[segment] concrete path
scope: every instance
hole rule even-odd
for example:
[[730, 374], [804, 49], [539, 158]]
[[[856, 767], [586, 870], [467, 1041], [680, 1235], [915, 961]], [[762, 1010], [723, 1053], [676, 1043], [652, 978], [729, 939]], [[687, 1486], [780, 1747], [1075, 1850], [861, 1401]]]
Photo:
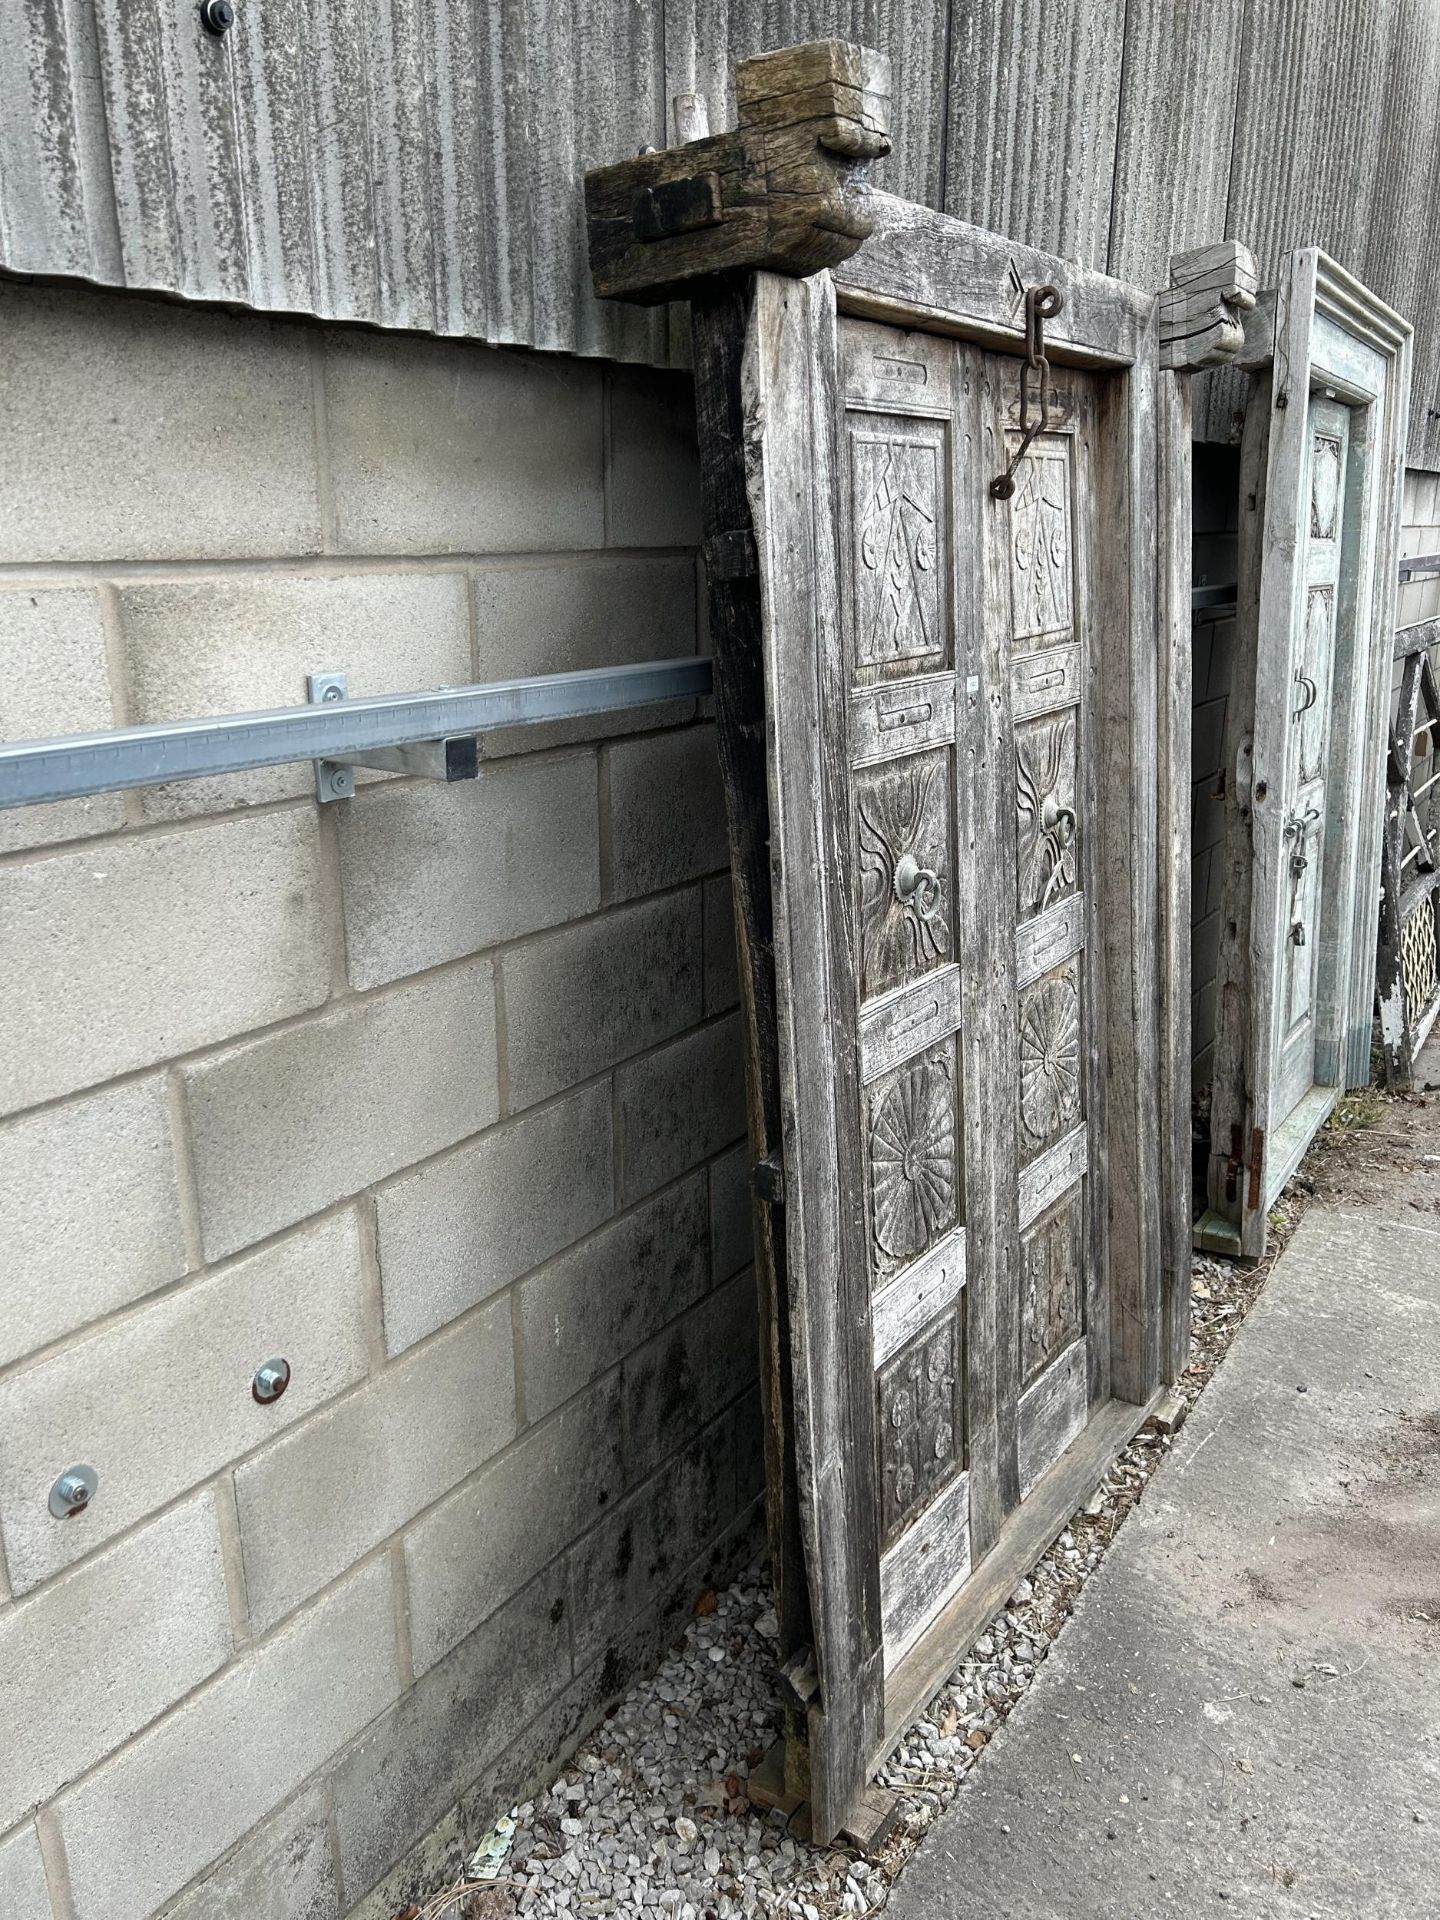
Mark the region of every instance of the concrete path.
[[[1440, 1915], [1440, 1157], [1440, 1101], [1384, 1107], [1378, 1128], [1321, 1162], [1316, 1200], [1276, 1266], [1262, 1297], [1052, 1652], [1045, 1670], [895, 1887], [888, 1920], [1152, 1920], [1157, 1912], [1246, 1916], [1248, 1920], [1431, 1920]], [[1440, 1082], [1440, 1048], [1430, 1048], [1419, 1081]]]

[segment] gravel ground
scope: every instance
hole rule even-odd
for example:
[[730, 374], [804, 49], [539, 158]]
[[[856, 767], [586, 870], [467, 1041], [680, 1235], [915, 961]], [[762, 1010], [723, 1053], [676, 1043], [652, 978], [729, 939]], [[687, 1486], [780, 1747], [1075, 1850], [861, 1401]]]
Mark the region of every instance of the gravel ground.
[[[814, 1847], [778, 1813], [751, 1806], [744, 1782], [779, 1734], [773, 1675], [776, 1628], [763, 1563], [723, 1593], [702, 1595], [683, 1642], [655, 1676], [631, 1692], [544, 1796], [513, 1810], [469, 1864], [485, 1885], [458, 1887], [423, 1911], [429, 1920], [508, 1920], [508, 1916], [664, 1915], [674, 1920], [738, 1920], [738, 1916], [794, 1916], [801, 1920], [879, 1913], [887, 1905], [891, 1884], [933, 1821], [982, 1761], [989, 1739], [1031, 1685], [1091, 1574], [1170, 1446], [1170, 1436], [1147, 1429], [1122, 1454], [1092, 1497], [1031, 1571], [889, 1758], [877, 1778], [900, 1796], [903, 1817], [883, 1852], [871, 1860], [843, 1846]], [[1268, 1261], [1256, 1269], [1195, 1257], [1191, 1363], [1180, 1385], [1193, 1405], [1261, 1289], [1271, 1263], [1303, 1209], [1304, 1192], [1281, 1202]]]

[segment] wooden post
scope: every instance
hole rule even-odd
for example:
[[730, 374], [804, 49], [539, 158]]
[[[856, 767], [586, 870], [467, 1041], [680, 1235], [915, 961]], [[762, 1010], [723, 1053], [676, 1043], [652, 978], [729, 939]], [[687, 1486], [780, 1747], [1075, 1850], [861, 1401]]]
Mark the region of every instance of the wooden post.
[[702, 97], [682, 94], [672, 103], [677, 147], [595, 171], [586, 180], [592, 274], [597, 294], [647, 303], [679, 297], [689, 299], [702, 480], [702, 521], [718, 748], [725, 788], [735, 901], [753, 1186], [762, 1393], [766, 1419], [767, 1521], [779, 1627], [785, 1738], [777, 1792], [791, 1800], [812, 1795], [807, 1723], [817, 1697], [812, 1606], [801, 1527], [792, 1392], [791, 1309], [788, 1291], [766, 731], [767, 709], [758, 559], [747, 490], [741, 369], [759, 270], [806, 275], [849, 258], [867, 237], [868, 164], [887, 153], [888, 62], [880, 55], [842, 41], [824, 41], [764, 55], [738, 67], [738, 128], [711, 136]]
[[1192, 374], [1231, 361], [1245, 342], [1244, 313], [1255, 305], [1258, 270], [1248, 249], [1231, 240], [1172, 257], [1170, 288], [1160, 295], [1158, 534], [1161, 549], [1159, 631], [1161, 687], [1159, 706], [1160, 759], [1169, 776], [1158, 795], [1161, 962], [1162, 1300], [1161, 1377], [1173, 1388], [1186, 1367], [1189, 1353], [1193, 1203], [1191, 1140], [1191, 762], [1193, 643], [1190, 597], [1192, 574]]

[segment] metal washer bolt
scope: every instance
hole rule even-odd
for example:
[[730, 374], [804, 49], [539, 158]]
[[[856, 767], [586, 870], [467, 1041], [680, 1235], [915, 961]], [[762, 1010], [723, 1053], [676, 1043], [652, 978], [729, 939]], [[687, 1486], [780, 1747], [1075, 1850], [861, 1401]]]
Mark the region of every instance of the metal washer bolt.
[[98, 1489], [98, 1474], [91, 1465], [75, 1465], [62, 1473], [51, 1489], [48, 1505], [52, 1516], [62, 1519], [73, 1517], [87, 1508]]
[[206, 31], [217, 37], [223, 36], [235, 22], [235, 10], [230, 0], [201, 0], [200, 13], [201, 22]]
[[256, 1371], [252, 1384], [252, 1394], [257, 1403], [268, 1404], [278, 1400], [287, 1389], [291, 1379], [291, 1369], [287, 1360], [281, 1357], [267, 1361]]

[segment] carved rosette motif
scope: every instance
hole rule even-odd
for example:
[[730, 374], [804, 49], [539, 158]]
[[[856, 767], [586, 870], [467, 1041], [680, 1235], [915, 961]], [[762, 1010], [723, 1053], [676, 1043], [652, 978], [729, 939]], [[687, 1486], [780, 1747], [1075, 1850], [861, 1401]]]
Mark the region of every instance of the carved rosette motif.
[[871, 1230], [876, 1274], [884, 1275], [916, 1258], [957, 1223], [959, 1198], [958, 1135], [953, 1063], [946, 1051], [940, 1050], [911, 1061], [873, 1089], [870, 1099], [868, 1150], [870, 1167]]
[[[947, 959], [951, 949], [949, 876], [948, 779], [943, 755], [875, 769], [856, 780], [860, 864], [863, 991], [867, 999]], [[915, 871], [926, 876], [922, 882], [907, 886]]]
[[933, 444], [896, 437], [880, 439], [857, 435], [854, 440], [859, 661], [873, 665], [916, 660], [941, 652], [940, 595], [936, 545], [939, 482], [938, 451]]
[[1010, 503], [1013, 633], [1018, 638], [1068, 630], [1072, 621], [1069, 461], [1063, 442], [1046, 448], [1042, 442], [1034, 445], [1017, 472], [1017, 490]]
[[1021, 992], [1019, 1007], [1020, 1062], [1020, 1118], [1023, 1143], [1031, 1153], [1041, 1150], [1079, 1121], [1081, 1104], [1080, 1012], [1077, 965], [1073, 962], [1060, 972], [1043, 978]]
[[951, 1312], [888, 1360], [877, 1376], [878, 1428], [881, 1471], [882, 1525], [886, 1546], [920, 1513], [963, 1465], [962, 1390], [962, 1342], [958, 1312]]
[[1016, 729], [1017, 788], [1017, 872], [1019, 912], [1026, 918], [1074, 892], [1077, 884], [1076, 751], [1076, 723], [1073, 709], [1063, 714], [1040, 718]]
[[1021, 1314], [1022, 1376], [1026, 1385], [1076, 1338], [1083, 1329], [1081, 1233], [1082, 1218], [1078, 1195], [1073, 1195], [1038, 1223], [1023, 1237], [1021, 1251]]

